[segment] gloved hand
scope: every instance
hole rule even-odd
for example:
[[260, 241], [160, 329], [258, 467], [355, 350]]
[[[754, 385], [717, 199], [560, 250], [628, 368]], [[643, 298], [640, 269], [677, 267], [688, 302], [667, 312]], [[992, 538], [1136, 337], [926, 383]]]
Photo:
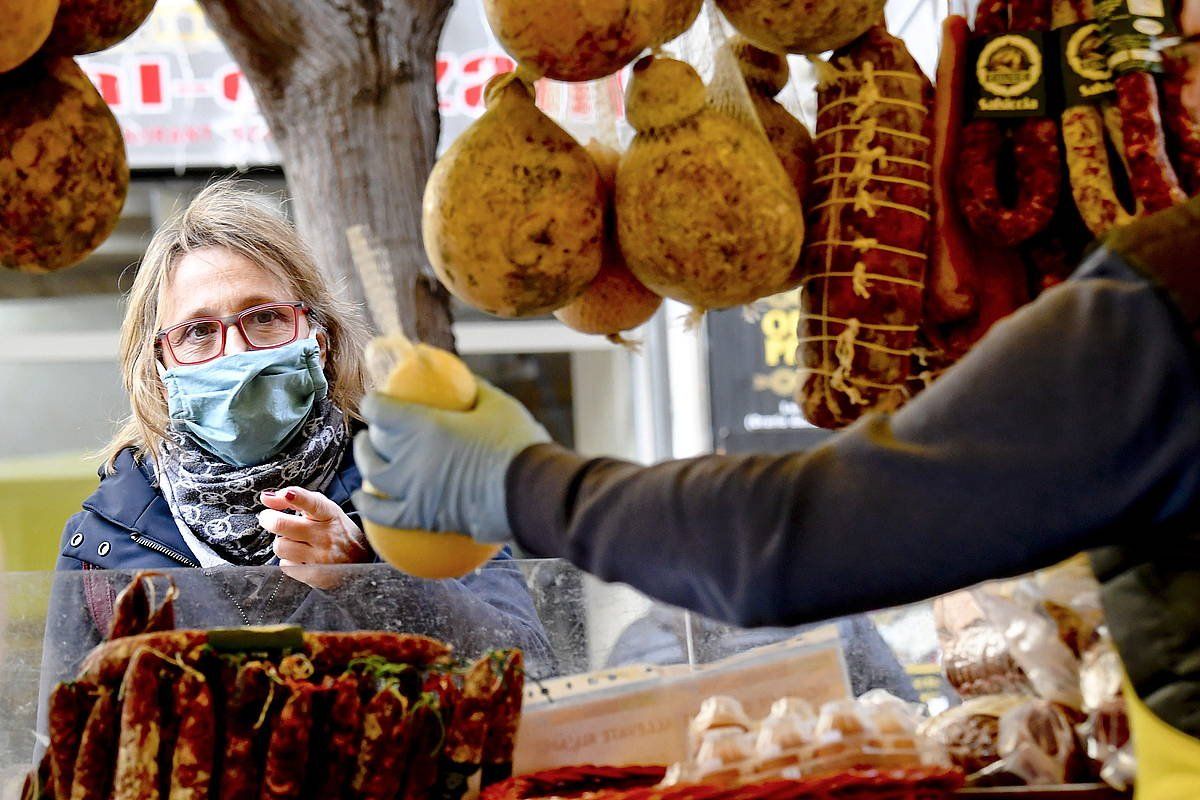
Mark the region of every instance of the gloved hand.
[[483, 542], [500, 543], [511, 538], [506, 505], [505, 478], [512, 460], [528, 446], [549, 441], [550, 437], [519, 402], [481, 379], [476, 406], [468, 412], [448, 411], [396, 401], [376, 392], [366, 396], [361, 409], [369, 428], [355, 437], [354, 455], [365, 482], [383, 497], [362, 490], [354, 494], [354, 504], [365, 518], [377, 524], [395, 528], [466, 533]]

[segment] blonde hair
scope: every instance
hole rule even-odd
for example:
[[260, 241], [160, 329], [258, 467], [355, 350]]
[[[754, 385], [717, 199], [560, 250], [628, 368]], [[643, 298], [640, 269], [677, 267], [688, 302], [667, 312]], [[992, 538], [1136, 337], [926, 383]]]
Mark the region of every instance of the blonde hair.
[[282, 281], [299, 301], [306, 303], [310, 324], [321, 327], [328, 336], [325, 370], [329, 384], [329, 398], [352, 418], [358, 418], [358, 407], [366, 388], [362, 353], [368, 339], [368, 329], [356, 305], [344, 299], [317, 266], [292, 224], [258, 192], [241, 182], [227, 179], [210, 184], [180, 213], [159, 228], [147, 248], [130, 291], [121, 333], [120, 364], [123, 384], [130, 398], [131, 412], [102, 454], [107, 471], [111, 472], [119, 452], [132, 447], [138, 460], [157, 450], [167, 434], [169, 416], [156, 364], [159, 358], [156, 333], [161, 329], [160, 303], [172, 270], [185, 254], [208, 248], [220, 248], [243, 256]]

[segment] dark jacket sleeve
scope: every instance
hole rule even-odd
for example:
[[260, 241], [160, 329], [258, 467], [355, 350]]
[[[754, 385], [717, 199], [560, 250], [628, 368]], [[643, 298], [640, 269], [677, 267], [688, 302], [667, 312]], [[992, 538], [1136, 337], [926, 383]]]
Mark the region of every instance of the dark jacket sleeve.
[[1132, 535], [1153, 536], [1169, 518], [1196, 512], [1200, 472], [1200, 388], [1189, 338], [1163, 298], [1115, 255], [1101, 249], [1068, 281], [1000, 324], [960, 363], [895, 416], [871, 415], [809, 452], [782, 456], [708, 457], [643, 467], [608, 459], [585, 459], [553, 445], [535, 446], [517, 458], [507, 476], [509, 520], [521, 545], [539, 555], [566, 558], [604, 579], [625, 582], [662, 600], [744, 625], [795, 624], [922, 599], [971, 584], [1044, 566], [1075, 552]]

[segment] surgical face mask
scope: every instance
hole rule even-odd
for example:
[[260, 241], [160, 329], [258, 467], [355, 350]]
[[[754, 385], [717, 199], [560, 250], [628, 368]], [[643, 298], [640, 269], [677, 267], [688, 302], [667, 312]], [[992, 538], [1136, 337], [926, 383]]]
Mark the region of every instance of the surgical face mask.
[[314, 336], [278, 348], [250, 351], [224, 356], [203, 364], [180, 366], [160, 372], [167, 391], [168, 409], [172, 427], [184, 431], [202, 447], [231, 465], [242, 467], [262, 464], [281, 451], [295, 436], [317, 400], [326, 396], [329, 387], [321, 365], [320, 348]]

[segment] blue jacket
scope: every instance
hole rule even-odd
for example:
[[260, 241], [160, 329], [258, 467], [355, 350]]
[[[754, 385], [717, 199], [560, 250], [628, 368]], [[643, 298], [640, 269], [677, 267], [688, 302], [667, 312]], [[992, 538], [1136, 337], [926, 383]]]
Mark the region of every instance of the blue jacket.
[[[74, 573], [57, 577], [47, 634], [47, 658], [53, 674], [64, 677], [99, 639], [110, 622], [114, 597], [136, 570], [168, 570], [181, 591], [175, 607], [179, 627], [212, 627], [292, 621], [313, 630], [387, 629], [423, 633], [449, 641], [463, 657], [471, 657], [491, 647], [518, 646], [525, 650], [534, 674], [553, 671], [551, 650], [521, 571], [506, 549], [482, 570], [460, 580], [422, 581], [372, 564], [348, 569], [348, 577], [337, 590], [316, 590], [282, 575], [276, 567], [199, 569], [199, 561], [185, 542], [147, 464], [136, 463], [131, 450], [120, 453], [112, 475], [101, 475], [100, 485], [65, 526], [57, 570]], [[362, 481], [349, 447], [344, 462], [325, 494], [349, 513], [355, 514], [350, 498]]]

